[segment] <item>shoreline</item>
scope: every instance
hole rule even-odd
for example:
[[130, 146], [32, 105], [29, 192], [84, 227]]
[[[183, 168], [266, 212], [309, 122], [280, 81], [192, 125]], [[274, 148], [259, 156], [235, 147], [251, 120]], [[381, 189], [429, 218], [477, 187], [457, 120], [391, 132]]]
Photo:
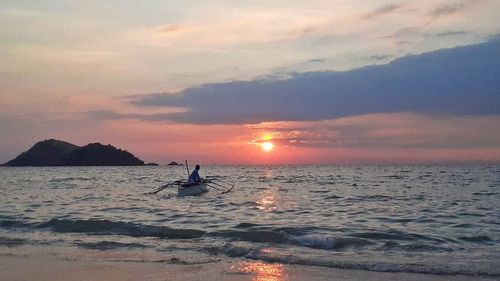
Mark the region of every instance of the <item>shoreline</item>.
[[333, 280], [358, 281], [362, 280], [391, 281], [401, 280], [420, 281], [426, 280], [433, 281], [443, 281], [447, 280], [458, 281], [472, 280], [483, 281], [490, 281], [496, 279], [492, 277], [453, 275], [439, 275], [415, 273], [401, 273], [377, 272], [361, 270], [341, 269], [314, 266], [292, 265], [277, 263], [272, 263], [241, 259], [200, 264], [177, 264], [175, 260], [166, 262], [111, 261], [86, 261], [70, 258], [22, 256], [7, 254], [0, 256], [0, 280], [76, 281], [99, 280], [115, 281], [122, 280], [170, 280], [174, 281], [197, 280], [239, 281], [254, 280], [270, 281], [287, 280]]

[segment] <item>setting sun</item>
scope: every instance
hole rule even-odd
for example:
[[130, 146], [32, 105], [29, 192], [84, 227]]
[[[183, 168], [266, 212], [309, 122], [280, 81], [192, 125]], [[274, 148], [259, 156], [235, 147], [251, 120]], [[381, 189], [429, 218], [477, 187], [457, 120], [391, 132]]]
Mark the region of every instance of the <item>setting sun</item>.
[[273, 149], [273, 144], [270, 142], [264, 142], [262, 145], [263, 150], [265, 151], [269, 151]]

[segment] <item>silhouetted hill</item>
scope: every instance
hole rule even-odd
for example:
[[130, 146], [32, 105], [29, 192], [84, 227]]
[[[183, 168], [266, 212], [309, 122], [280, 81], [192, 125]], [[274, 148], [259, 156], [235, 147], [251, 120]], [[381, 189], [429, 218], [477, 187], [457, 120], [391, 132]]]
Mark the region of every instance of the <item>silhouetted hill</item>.
[[144, 165], [144, 162], [125, 150], [118, 149], [110, 145], [103, 145], [99, 143], [92, 143], [72, 151], [62, 160], [61, 164], [68, 166], [133, 166]]
[[58, 140], [52, 139], [47, 140], [41, 141], [32, 146], [29, 150], [22, 153], [12, 160], [11, 160], [3, 165], [10, 166], [55, 166], [60, 164], [63, 158], [64, 158], [72, 151], [80, 147], [70, 143]]
[[4, 164], [7, 166], [133, 166], [144, 165], [144, 162], [136, 157], [132, 154], [124, 150], [119, 149], [111, 145], [103, 145], [99, 143], [92, 143], [85, 146], [81, 147], [62, 141], [51, 139], [36, 143], [34, 146], [27, 151], [22, 153], [14, 159]]

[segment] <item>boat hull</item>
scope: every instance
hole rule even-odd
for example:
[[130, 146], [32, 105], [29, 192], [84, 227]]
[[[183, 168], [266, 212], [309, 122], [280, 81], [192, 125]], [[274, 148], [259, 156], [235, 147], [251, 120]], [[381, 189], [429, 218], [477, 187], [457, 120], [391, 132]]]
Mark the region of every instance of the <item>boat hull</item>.
[[200, 183], [196, 184], [184, 184], [179, 187], [178, 192], [178, 196], [194, 196], [202, 194], [206, 192], [208, 192], [208, 188], [206, 184]]

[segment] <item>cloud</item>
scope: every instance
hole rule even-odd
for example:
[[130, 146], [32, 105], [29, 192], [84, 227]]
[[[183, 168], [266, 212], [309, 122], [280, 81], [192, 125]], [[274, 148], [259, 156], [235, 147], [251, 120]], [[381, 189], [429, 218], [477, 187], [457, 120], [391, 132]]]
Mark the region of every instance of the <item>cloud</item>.
[[390, 59], [395, 57], [392, 55], [372, 55], [371, 57], [370, 55], [370, 60], [374, 62], [385, 61]]
[[500, 148], [500, 131], [497, 124], [500, 120], [500, 116], [429, 116], [420, 114], [404, 113], [391, 113], [389, 114], [373, 114], [342, 118], [333, 120], [306, 122], [280, 122], [266, 123], [249, 127], [253, 130], [263, 132], [274, 132], [272, 142], [284, 146], [316, 147], [373, 148], [458, 148], [462, 149], [471, 148]]
[[469, 6], [478, 2], [478, 0], [468, 0], [464, 1], [455, 1], [452, 3], [441, 5], [430, 12], [430, 15], [436, 17], [440, 16], [444, 16], [454, 14], [466, 9]]
[[96, 111], [90, 111], [86, 112], [87, 116], [91, 117], [92, 119], [101, 120], [137, 120], [151, 122], [163, 122], [168, 121], [171, 113], [156, 113], [152, 114], [132, 113], [119, 113], [112, 110], [98, 110]]
[[490, 34], [485, 36], [484, 39], [484, 40], [489, 41], [500, 40], [500, 32], [492, 34]]
[[387, 14], [391, 13], [401, 8], [401, 5], [397, 4], [388, 4], [390, 5], [385, 5], [378, 8], [373, 11], [362, 16], [362, 18], [367, 19], [371, 19]]
[[411, 27], [407, 27], [400, 29], [393, 33], [382, 37], [383, 38], [394, 38], [398, 39], [405, 38], [412, 38], [417, 36], [421, 33], [421, 29], [422, 28], [413, 26]]
[[177, 25], [169, 24], [171, 25], [166, 25], [158, 27], [157, 32], [165, 35], [170, 34], [181, 32], [182, 30], [186, 30], [184, 28], [178, 25]]
[[469, 34], [469, 32], [461, 30], [459, 31], [447, 31], [434, 34], [432, 34], [433, 36], [440, 37], [446, 37], [451, 36], [464, 35]]
[[413, 112], [437, 114], [473, 115], [500, 114], [500, 60], [500, 39], [475, 45], [440, 50], [420, 55], [414, 55], [401, 58], [384, 65], [369, 66], [344, 72], [313, 72], [294, 74], [292, 78], [279, 80], [233, 81], [224, 83], [208, 84], [190, 88], [178, 93], [168, 93], [152, 94], [133, 98], [131, 103], [140, 106], [184, 107], [187, 111], [152, 116], [156, 119], [164, 118], [181, 123], [206, 124], [255, 124], [268, 121], [284, 121], [323, 120], [355, 115], [390, 112]]

